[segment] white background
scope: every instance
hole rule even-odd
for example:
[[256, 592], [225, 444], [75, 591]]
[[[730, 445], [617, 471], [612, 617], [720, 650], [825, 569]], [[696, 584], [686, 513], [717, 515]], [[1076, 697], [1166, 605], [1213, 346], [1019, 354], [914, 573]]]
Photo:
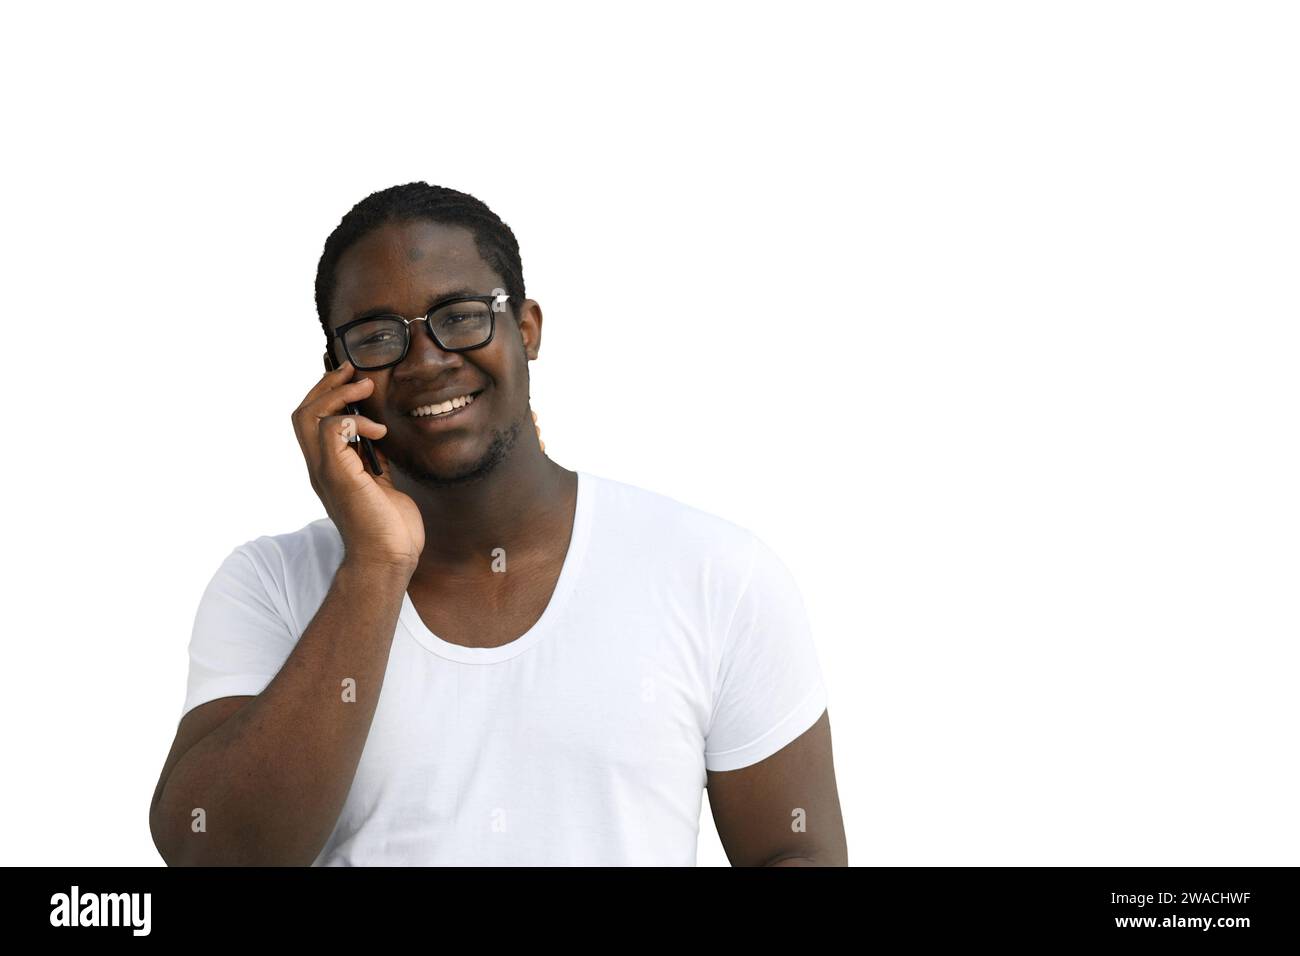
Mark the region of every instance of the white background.
[[[289, 418], [322, 369], [312, 286], [323, 241], [346, 211], [369, 192], [416, 179], [457, 188], [484, 199], [519, 236], [529, 295], [544, 306], [544, 338], [531, 389], [549, 454], [560, 463], [657, 490], [756, 530], [789, 564], [805, 593], [829, 690], [835, 759], [852, 864], [1294, 865], [1300, 862], [1297, 648], [1300, 169], [1296, 8], [1267, 3], [791, 4], [382, 4], [68, 4], [6, 15], [0, 43], [5, 99], [4, 205], [5, 635], [3, 863], [160, 865], [147, 828], [148, 803], [182, 708], [190, 626], [202, 588], [233, 545], [322, 517]], [[705, 801], [699, 862], [726, 865]]]

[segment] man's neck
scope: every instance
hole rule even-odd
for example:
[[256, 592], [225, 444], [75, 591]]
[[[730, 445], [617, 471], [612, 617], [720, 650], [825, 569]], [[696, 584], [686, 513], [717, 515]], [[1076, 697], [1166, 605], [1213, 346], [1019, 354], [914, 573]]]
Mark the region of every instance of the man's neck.
[[517, 557], [545, 546], [560, 526], [568, 527], [577, 475], [547, 458], [537, 448], [511, 455], [485, 475], [462, 485], [434, 487], [398, 479], [395, 486], [414, 500], [424, 519], [425, 544], [412, 584], [431, 583], [448, 570], [471, 567], [491, 561], [495, 549], [504, 548], [508, 559], [512, 549]]

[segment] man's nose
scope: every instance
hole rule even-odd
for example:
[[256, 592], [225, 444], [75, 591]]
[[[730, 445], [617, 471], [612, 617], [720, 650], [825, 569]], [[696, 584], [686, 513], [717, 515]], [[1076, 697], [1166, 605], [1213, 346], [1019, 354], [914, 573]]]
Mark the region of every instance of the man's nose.
[[405, 366], [434, 366], [453, 365], [462, 361], [457, 353], [443, 350], [433, 338], [426, 318], [409, 324], [410, 341], [407, 354], [400, 365]]

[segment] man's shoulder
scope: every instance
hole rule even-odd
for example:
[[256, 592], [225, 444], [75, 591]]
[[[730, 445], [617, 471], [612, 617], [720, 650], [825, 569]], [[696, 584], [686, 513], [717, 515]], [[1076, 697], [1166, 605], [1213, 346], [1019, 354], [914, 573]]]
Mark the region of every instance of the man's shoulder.
[[750, 529], [718, 514], [684, 502], [668, 494], [603, 476], [591, 475], [597, 491], [596, 520], [607, 532], [627, 539], [628, 545], [658, 548], [665, 557], [671, 554], [732, 562], [747, 567], [756, 544], [756, 537]]
[[327, 516], [312, 521], [295, 530], [285, 532], [264, 534], [245, 541], [235, 547], [234, 551], [243, 553], [259, 566], [280, 580], [287, 580], [306, 569], [318, 568], [323, 571], [335, 566], [342, 560], [343, 550], [342, 538], [332, 520]]

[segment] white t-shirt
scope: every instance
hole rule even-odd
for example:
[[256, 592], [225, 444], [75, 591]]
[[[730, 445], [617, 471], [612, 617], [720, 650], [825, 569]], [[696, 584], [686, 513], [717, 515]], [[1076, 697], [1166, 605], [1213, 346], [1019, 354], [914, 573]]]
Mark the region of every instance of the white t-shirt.
[[[752, 531], [642, 488], [579, 471], [575, 523], [563, 568], [544, 614], [524, 635], [496, 648], [472, 648], [446, 642], [430, 631], [405, 595], [372, 725], [339, 821], [313, 865], [694, 865], [706, 770], [734, 770], [765, 759], [807, 730], [827, 708], [828, 700], [800, 592], [786, 565]], [[188, 686], [182, 713], [221, 696], [259, 694], [275, 676], [323, 602], [343, 555], [343, 541], [330, 518], [318, 519], [295, 532], [257, 538], [233, 549], [200, 598], [190, 646]]]

